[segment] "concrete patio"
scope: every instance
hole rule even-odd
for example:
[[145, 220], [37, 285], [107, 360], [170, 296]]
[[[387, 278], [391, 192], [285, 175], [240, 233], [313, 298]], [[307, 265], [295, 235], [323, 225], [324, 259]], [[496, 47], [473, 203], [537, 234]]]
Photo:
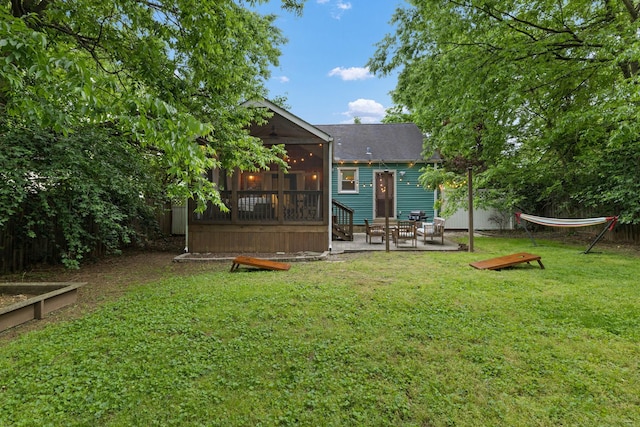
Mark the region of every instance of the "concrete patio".
[[[355, 252], [378, 251], [386, 251], [386, 246], [385, 242], [381, 242], [381, 237], [375, 237], [372, 243], [366, 242], [366, 233], [354, 233], [354, 241], [332, 241], [331, 252], [333, 254]], [[389, 241], [389, 251], [459, 251], [459, 244], [447, 238], [445, 233], [444, 244], [440, 244], [440, 238], [434, 238], [433, 242], [427, 237], [427, 243], [424, 243], [421, 237], [418, 238], [417, 247], [412, 247], [410, 241], [401, 241], [397, 248], [393, 241]]]

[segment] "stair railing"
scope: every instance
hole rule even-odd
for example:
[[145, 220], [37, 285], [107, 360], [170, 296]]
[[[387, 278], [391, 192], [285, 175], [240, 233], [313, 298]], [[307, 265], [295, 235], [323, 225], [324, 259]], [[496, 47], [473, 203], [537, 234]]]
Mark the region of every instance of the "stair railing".
[[353, 231], [354, 227], [353, 222], [354, 210], [334, 199], [332, 201], [332, 216], [334, 235], [339, 234], [343, 239], [351, 241], [353, 240]]

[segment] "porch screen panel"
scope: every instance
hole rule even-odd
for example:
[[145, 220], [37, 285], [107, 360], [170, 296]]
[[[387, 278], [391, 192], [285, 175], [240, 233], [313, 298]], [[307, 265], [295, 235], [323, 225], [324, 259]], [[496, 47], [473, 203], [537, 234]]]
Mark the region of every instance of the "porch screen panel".
[[215, 223], [234, 223], [243, 224], [267, 222], [277, 223], [290, 222], [314, 222], [323, 221], [326, 209], [323, 205], [326, 201], [324, 194], [325, 187], [324, 176], [324, 144], [286, 144], [287, 155], [285, 159], [289, 166], [286, 170], [275, 164], [271, 164], [267, 170], [249, 171], [237, 171], [233, 174], [220, 171], [211, 172], [209, 178], [218, 185], [223, 203], [228, 209], [228, 213], [210, 203], [204, 213], [192, 216], [195, 221]]
[[283, 192], [284, 222], [313, 221], [320, 221], [324, 218], [323, 199], [324, 177], [323, 144], [295, 144], [286, 146], [288, 155], [287, 160], [290, 167], [287, 173], [283, 174]]

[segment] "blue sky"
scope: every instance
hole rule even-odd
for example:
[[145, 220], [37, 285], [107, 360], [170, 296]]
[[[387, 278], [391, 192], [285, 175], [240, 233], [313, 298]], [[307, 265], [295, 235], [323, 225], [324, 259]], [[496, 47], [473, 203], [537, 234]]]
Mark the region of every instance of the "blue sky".
[[395, 8], [407, 5], [403, 0], [307, 0], [302, 17], [280, 10], [280, 1], [273, 0], [257, 9], [260, 13], [274, 13], [279, 16], [275, 23], [283, 32], [288, 41], [281, 49], [280, 65], [272, 69], [272, 77], [267, 83], [270, 97], [285, 96], [291, 113], [312, 124], [330, 124], [353, 123], [354, 117], [359, 117], [363, 123], [377, 123], [383, 118], [384, 110], [392, 106], [389, 93], [396, 86], [396, 76], [381, 78], [370, 74], [365, 66], [376, 50], [374, 45], [393, 30], [389, 23]]

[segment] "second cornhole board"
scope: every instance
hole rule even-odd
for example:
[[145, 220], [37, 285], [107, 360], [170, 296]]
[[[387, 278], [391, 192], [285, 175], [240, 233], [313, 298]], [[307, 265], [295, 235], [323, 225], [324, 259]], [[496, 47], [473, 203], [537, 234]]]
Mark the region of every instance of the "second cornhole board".
[[522, 263], [529, 263], [532, 261], [537, 261], [541, 268], [544, 269], [544, 265], [542, 264], [540, 256], [528, 253], [518, 253], [509, 255], [475, 262], [469, 264], [473, 267], [479, 269], [498, 270]]

